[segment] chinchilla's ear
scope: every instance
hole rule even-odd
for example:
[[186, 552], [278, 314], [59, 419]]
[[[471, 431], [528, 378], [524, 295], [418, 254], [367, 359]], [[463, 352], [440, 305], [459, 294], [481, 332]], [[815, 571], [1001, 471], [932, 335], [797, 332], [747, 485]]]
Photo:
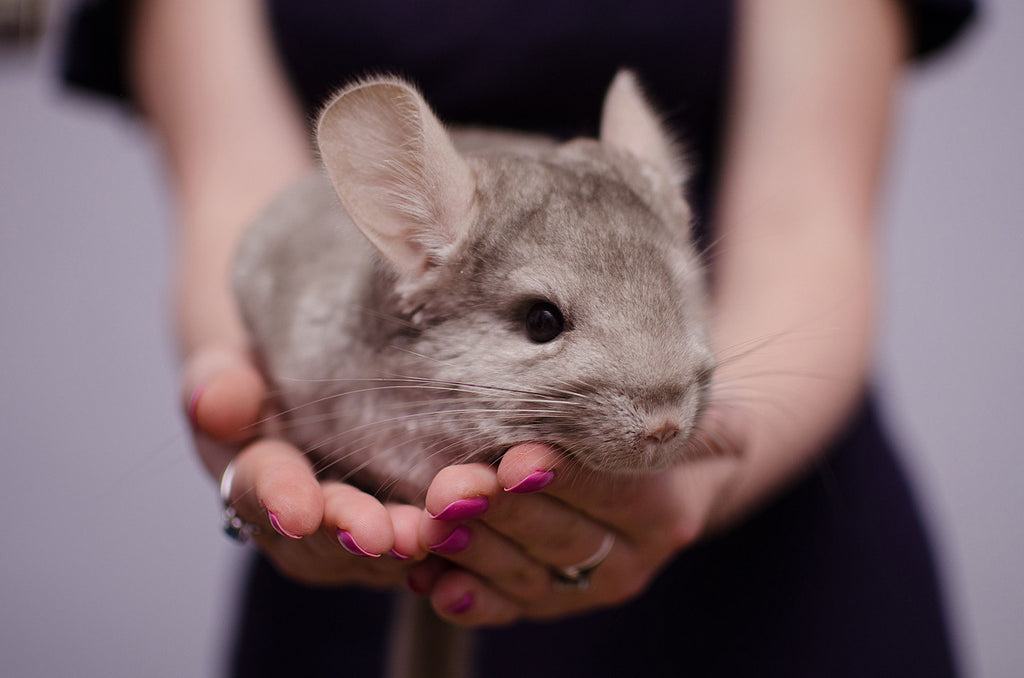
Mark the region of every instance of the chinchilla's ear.
[[338, 94], [321, 113], [317, 133], [320, 154], [340, 200], [356, 225], [397, 270], [412, 275], [421, 273], [461, 239], [469, 228], [475, 184], [473, 171], [455, 149], [446, 131], [416, 89], [398, 78], [381, 77], [354, 84]]
[[657, 115], [645, 99], [635, 76], [631, 71], [623, 70], [618, 72], [607, 92], [603, 106], [600, 133], [601, 142], [629, 152], [645, 163], [662, 173], [674, 186], [681, 187], [685, 180], [685, 171], [675, 145], [669, 134], [665, 131]]

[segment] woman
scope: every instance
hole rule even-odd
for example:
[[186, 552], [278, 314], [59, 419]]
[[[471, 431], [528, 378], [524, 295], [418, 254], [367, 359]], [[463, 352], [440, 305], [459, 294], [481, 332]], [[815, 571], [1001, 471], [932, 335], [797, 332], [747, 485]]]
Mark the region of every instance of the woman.
[[[164, 146], [178, 198], [181, 245], [178, 297], [187, 407], [205, 466], [217, 478], [233, 460], [230, 494], [242, 519], [256, 527], [261, 556], [252, 573], [236, 655], [237, 675], [376, 675], [382, 662], [389, 596], [364, 588], [408, 585], [453, 624], [490, 628], [478, 634], [478, 675], [950, 675], [955, 673], [928, 549], [912, 501], [865, 394], [873, 315], [875, 234], [872, 225], [891, 109], [905, 58], [944, 43], [971, 12], [969, 3], [880, 0], [844, 3], [797, 0], [667, 4], [495, 3], [445, 9], [400, 2], [336, 10], [330, 2], [270, 2], [266, 14], [252, 0], [142, 0], [130, 18], [130, 90]], [[386, 504], [341, 483], [318, 482], [301, 453], [277, 440], [247, 440], [265, 394], [226, 284], [230, 256], [244, 226], [275, 193], [314, 166], [306, 121], [332, 87], [370, 70], [396, 70], [413, 76], [443, 120], [513, 126], [568, 134], [599, 111], [600, 92], [623, 64], [636, 69], [689, 148], [698, 173], [690, 186], [711, 263], [715, 343], [722, 361], [705, 427], [721, 456], [640, 480], [576, 474], [556, 452], [536, 444], [510, 449], [497, 469], [472, 465], [444, 469], [429, 489], [426, 510]], [[427, 556], [462, 521], [472, 525], [473, 542], [456, 554]], [[593, 562], [587, 587], [559, 585], [558, 570]]]

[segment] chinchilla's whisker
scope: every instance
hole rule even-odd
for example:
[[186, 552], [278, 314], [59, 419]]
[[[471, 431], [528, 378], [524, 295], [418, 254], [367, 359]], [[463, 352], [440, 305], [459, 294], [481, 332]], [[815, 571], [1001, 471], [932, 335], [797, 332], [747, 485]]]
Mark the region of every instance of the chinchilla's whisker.
[[[357, 382], [378, 381], [389, 382], [389, 384], [342, 391], [337, 393], [332, 393], [284, 410], [262, 420], [257, 423], [262, 423], [276, 417], [345, 397], [382, 391], [389, 391], [406, 389], [433, 390], [451, 392], [463, 392], [464, 388], [458, 388], [440, 383], [432, 383], [424, 384], [417, 380], [412, 383], [394, 383], [396, 379], [345, 379], [346, 382]], [[482, 388], [475, 385], [474, 388]]]
[[[311, 447], [321, 447], [335, 440], [356, 434], [373, 435], [374, 428], [387, 428], [393, 423], [412, 420], [428, 420], [433, 416], [450, 423], [461, 420], [473, 421], [476, 414], [495, 414], [494, 410], [483, 408], [464, 408], [448, 410], [435, 410], [407, 413], [400, 416], [376, 420], [335, 432], [316, 441]], [[518, 408], [499, 412], [505, 418], [521, 417], [536, 421], [549, 420], [558, 421], [565, 419], [565, 413], [549, 408], [540, 409], [526, 408]], [[331, 422], [333, 415], [325, 415], [316, 422]], [[310, 418], [295, 425], [300, 426], [313, 423]]]
[[382, 490], [389, 491], [417, 466], [422, 464], [426, 464], [436, 457], [444, 455], [448, 464], [453, 465], [463, 463], [474, 455], [479, 450], [467, 449], [456, 457], [448, 459], [450, 452], [459, 448], [473, 448], [472, 441], [473, 436], [468, 436], [456, 441], [436, 441], [432, 444], [424, 447], [422, 457], [406, 459], [405, 470], [394, 474], [392, 478], [381, 486]]
[[790, 379], [798, 379], [811, 381], [830, 382], [840, 381], [844, 378], [834, 375], [830, 375], [822, 373], [802, 370], [767, 369], [765, 370], [752, 371], [741, 374], [735, 374], [718, 378], [717, 385], [723, 387], [770, 377], [780, 377]]
[[590, 398], [590, 395], [600, 390], [596, 384], [588, 379], [584, 378], [580, 379], [580, 385], [584, 390], [582, 391], [577, 388], [573, 388], [573, 383], [555, 378], [556, 381], [560, 381], [572, 389], [571, 392], [575, 396], [583, 398], [583, 397]]
[[[717, 368], [725, 368], [767, 349], [783, 345], [784, 342], [790, 345], [794, 343], [814, 338], [816, 334], [810, 333], [784, 330], [775, 333], [749, 339], [724, 348], [717, 351]], [[770, 361], [776, 364], [781, 361], [774, 356]]]
[[723, 348], [716, 352], [719, 366], [726, 365], [753, 354], [777, 343], [792, 334], [788, 332], [780, 332], [773, 334], [749, 339], [727, 347]]
[[414, 406], [438, 405], [443, 402], [444, 406], [462, 403], [476, 403], [489, 402], [500, 403], [502, 408], [517, 404], [525, 404], [551, 406], [572, 405], [572, 401], [533, 396], [517, 396], [511, 397], [503, 396], [499, 399], [493, 398], [483, 398], [475, 394], [467, 394], [461, 397], [446, 396], [441, 400], [436, 399], [418, 400], [405, 400], [383, 405], [384, 408], [398, 408]]
[[408, 329], [417, 329], [416, 325], [408, 320], [394, 314], [384, 313], [374, 308], [361, 304], [354, 304], [353, 309], [361, 313], [369, 314], [374, 317]]
[[[710, 400], [708, 404], [716, 407], [729, 406], [737, 406], [767, 408], [771, 408], [785, 419], [789, 421], [798, 421], [799, 413], [786, 402], [776, 397], [776, 393], [766, 390], [749, 387], [741, 389], [734, 389], [727, 393], [720, 393]], [[774, 424], [781, 426], [782, 419], [777, 419]]]
[[399, 352], [404, 353], [413, 357], [441, 365], [447, 365], [451, 364], [450, 361], [444, 360], [433, 356], [429, 356], [419, 352], [414, 351], [406, 347], [391, 344], [386, 348]]
[[565, 379], [553, 376], [551, 380], [555, 382], [563, 384], [566, 388], [564, 389], [556, 389], [549, 387], [547, 387], [550, 391], [572, 398], [586, 399], [592, 397], [587, 393], [581, 391], [573, 386], [573, 383]]
[[[407, 414], [397, 417], [382, 419], [369, 422], [337, 432], [321, 438], [308, 445], [306, 451], [311, 453], [346, 437], [361, 436], [369, 438], [373, 436], [375, 428], [389, 428], [391, 424], [412, 419], [428, 419], [432, 417], [444, 418], [449, 425], [461, 421], [473, 422], [473, 415], [480, 414], [493, 414], [493, 410], [485, 409], [466, 408], [453, 410], [434, 410]], [[536, 409], [520, 408], [504, 413], [530, 417], [534, 420], [550, 419], [557, 421], [562, 418], [562, 414], [546, 409]], [[509, 430], [515, 430], [513, 426], [509, 425]]]
[[[509, 379], [506, 386], [475, 384], [471, 383], [451, 382], [441, 382], [462, 387], [495, 390], [501, 390], [519, 393], [531, 393], [528, 391], [524, 391], [519, 383]], [[442, 360], [432, 356], [427, 356], [404, 347], [392, 346], [390, 348], [403, 352], [414, 357], [444, 365], [450, 365], [452, 361]], [[572, 391], [564, 391], [563, 394], [568, 395], [580, 395]], [[543, 395], [536, 392], [535, 395]], [[550, 387], [545, 387], [553, 391]], [[423, 380], [426, 378], [417, 378]]]
[[535, 395], [530, 391], [510, 386], [499, 386], [460, 381], [435, 379], [426, 377], [413, 377], [397, 375], [390, 377], [391, 380], [409, 383], [413, 383], [437, 385], [444, 385], [474, 390], [515, 393], [530, 395]]
[[[460, 448], [465, 450], [460, 457], [467, 460], [479, 453], [481, 447], [496, 447], [494, 433], [486, 435], [480, 433], [472, 420], [464, 420], [468, 425], [448, 427], [453, 435], [453, 440], [437, 440], [427, 446], [425, 450], [426, 458], [422, 460], [418, 457], [410, 458], [408, 466], [412, 467], [435, 456], [444, 455]], [[342, 455], [340, 449], [326, 455], [330, 462], [317, 470], [322, 473], [328, 468], [353, 455], [364, 453], [374, 445], [371, 441], [364, 446], [352, 449]], [[408, 438], [401, 443], [417, 447], [421, 440], [430, 440], [433, 436], [427, 433], [417, 437]], [[506, 429], [512, 436], [516, 431], [516, 426], [509, 425], [495, 427]], [[367, 430], [361, 438], [373, 440], [373, 430]], [[476, 444], [475, 440], [481, 440], [484, 444]], [[460, 458], [456, 458], [457, 464]], [[455, 423], [450, 420], [449, 424]]]
[[706, 264], [713, 263], [722, 252], [721, 244], [726, 238], [725, 234], [720, 234], [712, 240], [703, 244], [698, 253], [700, 260]]
[[725, 451], [729, 449], [727, 439], [716, 431], [708, 429], [697, 423], [687, 441], [687, 448], [693, 450], [693, 454], [687, 457], [694, 459], [700, 459], [721, 455], [715, 448]]
[[[323, 474], [333, 466], [351, 457], [365, 452], [374, 446], [372, 432], [367, 432], [362, 439], [370, 442], [345, 451], [338, 449], [323, 454], [323, 459], [316, 469], [318, 474]], [[433, 447], [443, 446], [445, 451], [456, 446], [467, 447], [472, 447], [472, 435], [466, 436], [474, 432], [473, 427], [464, 427], [460, 429], [456, 427], [452, 432], [456, 434], [462, 433], [455, 442], [438, 441], [433, 443]], [[434, 436], [426, 432], [419, 436], [408, 438], [402, 441], [401, 445], [417, 446], [424, 440], [431, 440]], [[344, 475], [342, 480], [346, 480], [357, 474], [373, 461], [372, 457], [365, 462], [359, 465]], [[408, 470], [423, 462], [419, 456], [409, 456], [406, 466]], [[428, 453], [431, 446], [427, 446], [428, 458], [436, 453]], [[474, 451], [467, 451], [465, 455], [472, 455]], [[401, 472], [396, 476], [401, 477]]]
[[[332, 434], [318, 441], [315, 447], [321, 447], [338, 439], [340, 439], [358, 432], [371, 430], [376, 427], [385, 427], [393, 423], [434, 416], [441, 414], [451, 414], [447, 412], [431, 411], [429, 412], [423, 412], [407, 414], [398, 417], [394, 417], [367, 422]], [[490, 410], [483, 409], [475, 411], [477, 413], [486, 413]], [[465, 410], [461, 412], [464, 414], [473, 411]]]
[[542, 392], [533, 391], [519, 387], [487, 385], [463, 382], [441, 380], [429, 379], [414, 380], [421, 383], [436, 384], [445, 384], [450, 386], [464, 388], [471, 392], [478, 392], [489, 393], [489, 392], [510, 394], [524, 396], [544, 397], [546, 394]]
[[[413, 403], [389, 403], [376, 409], [382, 414], [393, 415], [379, 421], [385, 423], [399, 421], [407, 417], [422, 417], [434, 414], [441, 417], [460, 412], [480, 412], [484, 411], [497, 412], [514, 411], [516, 410], [481, 408], [467, 408], [443, 410], [435, 408], [427, 410], [423, 409], [430, 405], [430, 401], [417, 401]], [[327, 423], [337, 420], [339, 415], [332, 410], [296, 417], [290, 417], [282, 422], [283, 430], [293, 430], [304, 426]], [[477, 400], [467, 399], [461, 399], [450, 404], [479, 404]], [[372, 426], [377, 422], [368, 422], [366, 426]]]

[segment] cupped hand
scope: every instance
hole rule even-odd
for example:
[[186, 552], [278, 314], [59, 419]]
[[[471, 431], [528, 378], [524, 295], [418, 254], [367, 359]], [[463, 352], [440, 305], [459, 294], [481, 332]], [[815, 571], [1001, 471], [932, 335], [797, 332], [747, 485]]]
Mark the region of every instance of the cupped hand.
[[214, 478], [220, 478], [230, 462], [234, 466], [228, 497], [239, 517], [253, 528], [253, 540], [282, 573], [295, 580], [316, 585], [359, 583], [374, 586], [395, 586], [404, 582], [410, 567], [428, 555], [419, 545], [418, 530], [422, 510], [408, 505], [385, 504], [350, 485], [318, 479], [308, 459], [299, 449], [279, 439], [258, 436], [266, 388], [260, 373], [243, 352], [220, 347], [196, 349], [185, 363], [184, 404], [195, 434], [196, 449], [205, 467]]
[[[619, 604], [639, 595], [671, 557], [704, 535], [741, 464], [742, 435], [732, 412], [707, 412], [693, 441], [702, 458], [658, 473], [632, 476], [593, 472], [553, 448], [538, 444], [519, 445], [508, 450], [497, 469], [481, 464], [449, 467], [437, 475], [426, 496], [427, 513], [421, 518], [419, 536], [423, 547], [447, 559], [448, 566], [432, 560], [416, 566], [409, 575], [410, 588], [429, 596], [436, 611], [451, 622], [467, 626], [499, 625], [525, 618], [557, 618]], [[590, 566], [600, 561], [580, 582], [565, 576], [565, 568]]]

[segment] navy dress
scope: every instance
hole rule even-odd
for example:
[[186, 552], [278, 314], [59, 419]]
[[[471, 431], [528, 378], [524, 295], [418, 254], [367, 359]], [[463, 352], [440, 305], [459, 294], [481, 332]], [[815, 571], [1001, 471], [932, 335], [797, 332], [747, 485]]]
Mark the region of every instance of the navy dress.
[[[957, 674], [929, 545], [910, 489], [868, 397], [813, 471], [740, 527], [679, 554], [638, 599], [616, 608], [556, 622], [527, 623], [477, 632], [477, 675], [485, 678], [566, 676], [951, 676]], [[594, 132], [604, 91], [619, 67], [632, 67], [685, 146], [696, 173], [689, 187], [702, 236], [710, 215], [726, 108], [734, 23], [732, 3], [721, 0], [504, 0], [470, 3], [431, 3], [408, 0], [340, 4], [331, 0], [269, 0], [269, 10], [282, 60], [306, 108], [312, 113], [332, 90], [356, 76], [383, 71], [401, 73], [418, 83], [443, 121], [531, 129], [563, 136]], [[393, 596], [360, 588], [312, 589], [283, 579], [260, 557], [255, 555], [235, 639], [232, 666], [233, 676], [377, 676], [382, 669]], [[124, 96], [117, 2], [91, 2], [80, 8], [65, 50], [65, 77], [69, 82]], [[948, 43], [973, 13], [968, 0], [903, 0], [915, 54], [926, 54]]]

